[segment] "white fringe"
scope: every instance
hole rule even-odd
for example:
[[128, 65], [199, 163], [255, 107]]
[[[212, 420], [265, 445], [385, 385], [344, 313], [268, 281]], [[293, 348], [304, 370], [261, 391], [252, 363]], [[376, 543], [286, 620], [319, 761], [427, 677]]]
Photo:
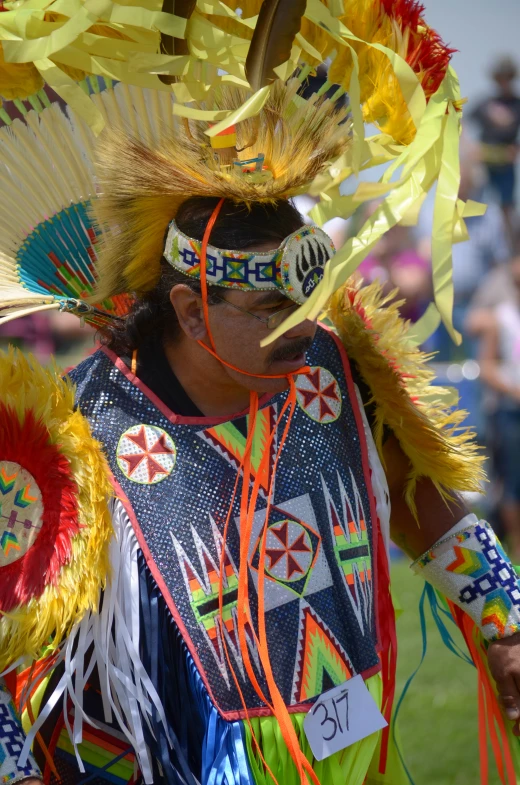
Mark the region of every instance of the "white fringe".
[[362, 417], [365, 436], [367, 444], [372, 486], [376, 502], [376, 509], [382, 534], [388, 560], [390, 560], [390, 523], [391, 507], [389, 491], [385, 472], [383, 468], [366, 414], [363, 402], [357, 385], [355, 385], [356, 393]]
[[[111, 574], [103, 594], [100, 613], [89, 613], [75, 626], [61, 651], [59, 661], [65, 663], [65, 671], [55, 690], [27, 736], [20, 758], [20, 766], [24, 766], [36, 734], [58, 701], [62, 698], [65, 721], [81, 773], [85, 771], [77, 746], [82, 742], [83, 722], [96, 728], [96, 724], [83, 710], [83, 690], [95, 666], [98, 670], [105, 718], [109, 724], [114, 715], [121, 730], [133, 748], [145, 783], [153, 785], [152, 765], [149, 751], [145, 743], [142, 720], [143, 716], [151, 730], [150, 718], [154, 706], [169, 739], [168, 726], [161, 701], [139, 658], [139, 580], [137, 562], [138, 543], [130, 521], [121, 502], [117, 499], [111, 502], [114, 534], [110, 547]], [[73, 728], [69, 723], [67, 709], [68, 699], [75, 707]]]

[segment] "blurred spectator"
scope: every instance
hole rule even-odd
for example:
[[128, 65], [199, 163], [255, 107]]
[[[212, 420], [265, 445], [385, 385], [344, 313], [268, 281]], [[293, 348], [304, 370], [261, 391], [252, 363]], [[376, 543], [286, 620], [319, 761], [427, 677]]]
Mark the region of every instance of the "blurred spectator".
[[[485, 216], [466, 219], [470, 240], [453, 246], [453, 279], [455, 295], [453, 315], [454, 327], [465, 336], [464, 352], [466, 356], [474, 358], [477, 350], [476, 343], [466, 334], [464, 327], [468, 310], [479, 284], [489, 271], [510, 259], [510, 242], [503, 215], [499, 207], [493, 203], [488, 205]], [[482, 201], [483, 195], [484, 178], [480, 165], [466, 153], [461, 159], [461, 182], [459, 194], [461, 199]], [[431, 258], [431, 237], [433, 225], [434, 203], [434, 194], [431, 193], [424, 204], [415, 230], [420, 254], [426, 259]], [[457, 350], [445, 329], [442, 325], [435, 336], [434, 347], [438, 352], [438, 359], [442, 361], [452, 361]]]
[[7, 349], [10, 344], [25, 351], [34, 354], [37, 360], [42, 363], [46, 364], [55, 350], [55, 343], [52, 332], [51, 323], [46, 312], [38, 312], [0, 325], [0, 349]]
[[34, 354], [37, 360], [44, 365], [48, 363], [52, 356], [56, 356], [59, 364], [65, 367], [76, 364], [86, 357], [93, 348], [95, 331], [87, 325], [82, 326], [79, 318], [69, 313], [61, 313], [57, 311], [47, 311], [34, 313], [7, 323], [0, 326], [0, 349], [7, 349], [8, 345], [13, 345], [27, 352]]
[[[399, 290], [398, 297], [406, 300], [400, 308], [403, 317], [415, 321], [422, 315], [431, 297], [431, 264], [418, 253], [414, 246], [414, 239], [408, 227], [398, 225], [389, 230], [360, 265], [358, 272], [367, 284], [377, 279], [383, 286], [384, 291], [389, 292], [395, 288]], [[372, 204], [368, 209], [368, 214], [375, 209], [376, 204]]]
[[487, 399], [489, 444], [493, 465], [493, 471], [500, 488], [499, 511], [509, 544], [512, 559], [520, 563], [520, 473], [518, 461], [520, 454], [520, 244], [517, 243], [514, 256], [507, 268], [509, 287], [509, 296], [486, 310], [481, 309], [473, 313], [474, 329], [476, 324], [481, 340], [479, 355], [482, 382], [489, 390]]
[[505, 216], [508, 229], [512, 234], [513, 226], [513, 215], [515, 203], [515, 165], [518, 153], [518, 136], [520, 129], [520, 97], [515, 93], [514, 82], [518, 73], [516, 64], [511, 58], [507, 57], [497, 62], [491, 74], [497, 88], [496, 94], [488, 98], [475, 108], [470, 117], [480, 128], [481, 158], [486, 167], [490, 185], [497, 195]]

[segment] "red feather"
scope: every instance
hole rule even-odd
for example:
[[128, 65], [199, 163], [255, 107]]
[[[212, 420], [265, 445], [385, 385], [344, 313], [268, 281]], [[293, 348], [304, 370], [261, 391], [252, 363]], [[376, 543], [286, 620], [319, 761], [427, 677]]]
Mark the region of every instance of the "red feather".
[[41, 492], [43, 506], [42, 527], [34, 543], [22, 557], [0, 569], [0, 611], [8, 612], [20, 605], [28, 602], [31, 598], [40, 596], [47, 585], [58, 585], [59, 574], [62, 566], [70, 561], [72, 554], [72, 540], [80, 529], [77, 506], [77, 486], [72, 476], [68, 459], [59, 451], [59, 446], [51, 443], [48, 430], [42, 422], [36, 421], [32, 411], [26, 412], [23, 425], [13, 409], [0, 404], [0, 460], [18, 463], [33, 476]]
[[428, 99], [436, 92], [445, 76], [452, 54], [457, 50], [449, 48], [442, 40], [437, 32], [426, 25], [423, 16], [425, 9], [423, 4], [414, 0], [380, 0], [384, 12], [391, 18], [396, 20], [402, 30], [408, 30], [410, 35], [406, 60], [416, 73], [421, 75], [422, 86]]

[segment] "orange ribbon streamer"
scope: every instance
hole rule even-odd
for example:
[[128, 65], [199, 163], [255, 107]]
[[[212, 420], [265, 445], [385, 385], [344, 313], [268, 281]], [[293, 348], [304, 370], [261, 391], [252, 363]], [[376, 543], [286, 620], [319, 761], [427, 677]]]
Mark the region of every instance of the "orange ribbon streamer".
[[[252, 728], [246, 703], [230, 658], [224, 634], [223, 607], [223, 585], [226, 542], [229, 524], [235, 500], [240, 474], [242, 474], [242, 484], [240, 504], [240, 559], [238, 583], [237, 620], [239, 644], [245, 668], [252, 685], [261, 701], [270, 709], [278, 721], [285, 742], [299, 774], [301, 785], [306, 785], [309, 777], [315, 785], [319, 785], [319, 780], [302, 750], [288, 711], [273, 674], [268, 649], [265, 620], [264, 577], [267, 526], [277, 464], [287, 437], [296, 405], [296, 390], [293, 375], [309, 372], [309, 367], [304, 367], [288, 376], [290, 391], [279, 417], [263, 448], [260, 464], [251, 489], [251, 454], [258, 410], [258, 394], [251, 390], [248, 430], [245, 451], [237, 473], [237, 478], [224, 528], [219, 579], [219, 618], [221, 635], [227, 661], [244, 709], [253, 740], [262, 761], [273, 781], [278, 785], [276, 779], [266, 763]], [[279, 425], [288, 409], [288, 416], [274, 462], [267, 495], [267, 506], [261, 541], [258, 596], [258, 637], [254, 628], [249, 601], [248, 569], [249, 549], [260, 484], [260, 479], [270, 457], [272, 443]], [[197, 342], [224, 365], [242, 374], [259, 378], [283, 378], [284, 375], [269, 376], [245, 372], [225, 361], [218, 355], [209, 324], [206, 258], [210, 235], [225, 199], [220, 199], [206, 227], [201, 247], [200, 276], [203, 314], [210, 347], [201, 341]], [[258, 650], [269, 692], [270, 700], [265, 696], [256, 676], [250, 659], [246, 635], [246, 627], [250, 629]]]

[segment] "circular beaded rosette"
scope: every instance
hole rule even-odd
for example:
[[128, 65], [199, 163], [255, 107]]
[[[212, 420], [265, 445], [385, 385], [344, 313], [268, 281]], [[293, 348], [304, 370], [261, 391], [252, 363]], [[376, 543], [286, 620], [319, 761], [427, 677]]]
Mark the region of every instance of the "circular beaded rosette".
[[53, 638], [55, 645], [88, 608], [95, 607], [108, 567], [108, 541], [112, 530], [107, 503], [110, 490], [108, 475], [99, 445], [92, 437], [88, 423], [81, 413], [74, 409], [74, 394], [72, 386], [51, 371], [47, 371], [17, 351], [0, 354], [0, 614], [0, 648], [0, 670], [21, 655], [36, 651]]

